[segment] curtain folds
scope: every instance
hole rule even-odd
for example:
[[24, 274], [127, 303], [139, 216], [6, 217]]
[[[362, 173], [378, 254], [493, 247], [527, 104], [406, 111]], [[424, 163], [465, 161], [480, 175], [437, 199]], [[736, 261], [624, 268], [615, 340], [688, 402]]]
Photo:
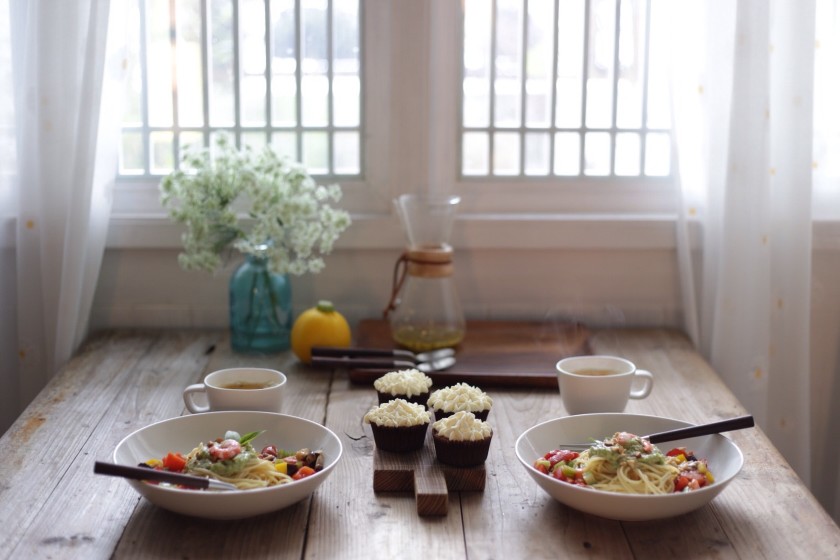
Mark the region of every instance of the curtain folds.
[[14, 149], [0, 152], [0, 167], [10, 177], [6, 193], [14, 207], [4, 218], [15, 225], [14, 234], [2, 239], [12, 250], [3, 255], [15, 269], [15, 282], [4, 274], [0, 301], [16, 303], [12, 314], [4, 314], [0, 328], [4, 339], [13, 340], [16, 359], [3, 362], [0, 376], [5, 386], [17, 388], [14, 410], [5, 410], [0, 429], [4, 430], [55, 373], [63, 366], [87, 334], [88, 318], [102, 258], [110, 210], [111, 188], [116, 170], [116, 134], [109, 129], [117, 127], [120, 119], [100, 118], [104, 110], [110, 113], [115, 106], [112, 101], [121, 97], [118, 85], [126, 71], [118, 49], [107, 49], [109, 17], [122, 11], [111, 7], [122, 2], [26, 0], [12, 0], [4, 6], [9, 21], [8, 34], [1, 39], [8, 43], [14, 73], [3, 94], [14, 96]]
[[[736, 2], [710, 0], [697, 2], [680, 2], [674, 17], [673, 98], [675, 142], [679, 165], [680, 220], [678, 233], [680, 272], [686, 304], [686, 328], [699, 348], [807, 484], [811, 477], [810, 339], [812, 210], [812, 160], [815, 28], [815, 0], [794, 3], [778, 0], [740, 0]], [[700, 222], [701, 239], [690, 240], [688, 223]]]

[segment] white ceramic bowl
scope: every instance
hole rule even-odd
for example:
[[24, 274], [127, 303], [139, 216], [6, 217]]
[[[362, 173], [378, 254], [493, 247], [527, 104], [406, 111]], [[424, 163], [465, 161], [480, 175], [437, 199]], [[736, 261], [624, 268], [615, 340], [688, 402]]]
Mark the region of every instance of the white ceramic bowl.
[[577, 510], [607, 518], [625, 521], [636, 521], [666, 518], [690, 512], [707, 504], [723, 490], [740, 471], [744, 462], [743, 454], [731, 440], [719, 434], [656, 444], [664, 453], [675, 447], [684, 447], [694, 451], [697, 457], [707, 459], [709, 468], [715, 478], [715, 483], [694, 491], [664, 495], [630, 495], [598, 490], [571, 484], [543, 474], [533, 467], [534, 461], [562, 443], [582, 443], [611, 436], [616, 432], [625, 431], [640, 436], [692, 425], [682, 421], [662, 417], [616, 413], [601, 413], [569, 416], [544, 422], [525, 431], [517, 440], [515, 446], [516, 455], [527, 471], [540, 487], [556, 500]]
[[338, 437], [330, 430], [314, 422], [301, 418], [276, 413], [248, 411], [230, 411], [187, 415], [162, 421], [145, 427], [125, 437], [118, 445], [113, 454], [114, 463], [133, 466], [153, 458], [161, 458], [171, 451], [186, 454], [201, 442], [221, 436], [229, 429], [243, 434], [254, 431], [266, 430], [252, 442], [256, 450], [273, 443], [278, 449], [295, 450], [306, 448], [323, 450], [325, 462], [322, 470], [315, 474], [289, 484], [260, 489], [237, 491], [206, 491], [181, 489], [150, 484], [140, 481], [126, 480], [137, 492], [156, 505], [180, 514], [213, 519], [239, 519], [275, 511], [291, 505], [309, 496], [321, 485], [337, 464], [342, 454], [342, 445]]

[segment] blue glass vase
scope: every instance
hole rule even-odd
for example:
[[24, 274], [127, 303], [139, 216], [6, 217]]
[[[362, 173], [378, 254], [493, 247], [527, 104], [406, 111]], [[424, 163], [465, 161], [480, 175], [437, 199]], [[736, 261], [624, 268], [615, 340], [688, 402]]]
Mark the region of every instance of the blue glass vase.
[[233, 273], [229, 284], [230, 304], [231, 345], [234, 352], [256, 354], [275, 353], [288, 350], [290, 346], [290, 333], [292, 325], [291, 289], [289, 275], [270, 272], [267, 259], [252, 255], [246, 255], [246, 259]]

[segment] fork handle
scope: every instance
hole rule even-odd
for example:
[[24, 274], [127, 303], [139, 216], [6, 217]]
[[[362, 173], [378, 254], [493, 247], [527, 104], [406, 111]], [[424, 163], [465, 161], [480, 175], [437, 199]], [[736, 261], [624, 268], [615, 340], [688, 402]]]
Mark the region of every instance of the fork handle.
[[413, 368], [417, 365], [412, 361], [399, 360], [394, 358], [356, 357], [343, 356], [339, 357], [312, 355], [312, 364], [318, 366], [348, 367], [357, 368], [401, 368], [406, 369]]
[[170, 483], [204, 489], [208, 488], [210, 484], [210, 479], [155, 469], [130, 466], [96, 461], [94, 465], [94, 473], [99, 474], [122, 477], [131, 479]]
[[661, 432], [647, 436], [650, 443], [659, 443], [713, 434], [752, 427], [755, 426], [753, 416], [746, 415], [721, 421], [678, 429]]
[[336, 347], [316, 346], [311, 349], [312, 356], [333, 357], [399, 357], [410, 361], [413, 357], [411, 353], [403, 350], [359, 347]]

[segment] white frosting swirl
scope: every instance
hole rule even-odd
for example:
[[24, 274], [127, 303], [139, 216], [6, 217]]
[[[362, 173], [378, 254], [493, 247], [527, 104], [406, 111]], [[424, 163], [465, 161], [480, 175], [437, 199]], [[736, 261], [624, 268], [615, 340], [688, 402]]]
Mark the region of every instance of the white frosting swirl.
[[476, 441], [485, 439], [491, 436], [492, 430], [489, 424], [483, 421], [477, 419], [473, 413], [464, 411], [460, 411], [447, 418], [437, 421], [433, 425], [434, 432], [441, 436], [445, 437], [451, 441]]
[[409, 369], [390, 372], [375, 380], [374, 387], [377, 392], [394, 395], [404, 395], [409, 397], [428, 392], [432, 384], [432, 379], [419, 370], [413, 369]]
[[441, 389], [434, 391], [428, 400], [428, 405], [432, 408], [447, 413], [452, 412], [465, 411], [476, 412], [490, 409], [492, 405], [492, 398], [480, 389], [469, 385], [465, 383], [457, 383], [457, 384]]
[[397, 398], [370, 409], [368, 413], [364, 416], [364, 422], [370, 424], [375, 424], [382, 427], [406, 427], [430, 423], [430, 417], [428, 412], [424, 406], [409, 402], [403, 399]]

